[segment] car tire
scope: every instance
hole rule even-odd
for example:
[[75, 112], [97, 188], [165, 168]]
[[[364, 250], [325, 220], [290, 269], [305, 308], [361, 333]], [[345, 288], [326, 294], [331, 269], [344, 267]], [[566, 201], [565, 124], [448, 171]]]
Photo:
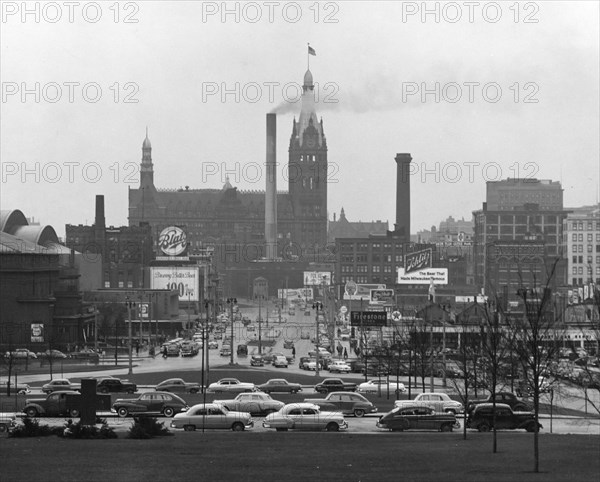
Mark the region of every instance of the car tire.
[[275, 431], [281, 432], [288, 431], [288, 429], [286, 428], [279, 427], [275, 429], [277, 430]]
[[8, 430], [6, 425], [4, 424], [0, 424], [0, 433], [6, 432]]
[[531, 433], [535, 432], [535, 423], [531, 423], [526, 426], [526, 431]]
[[355, 409], [354, 412], [354, 416], [360, 418], [364, 416], [365, 415], [365, 411], [361, 409]]
[[244, 425], [240, 422], [235, 422], [232, 426], [232, 431], [244, 431]]
[[199, 390], [195, 388], [191, 389], [190, 388], [190, 393], [193, 394], [195, 394], [199, 392]]
[[451, 432], [453, 431], [453, 427], [452, 424], [443, 424], [440, 429], [443, 432]]
[[456, 411], [453, 409], [446, 409], [445, 412], [446, 413], [454, 415], [456, 415]]
[[29, 407], [25, 412], [27, 417], [33, 418], [38, 416], [38, 410], [34, 407]]
[[77, 409], [71, 409], [69, 413], [72, 418], [79, 418], [80, 416], [80, 411]]
[[482, 423], [477, 427], [479, 432], [489, 432], [490, 430], [490, 426], [486, 423]]
[[184, 431], [194, 431], [196, 430], [196, 426], [194, 425], [186, 425], [183, 427]]
[[108, 393], [109, 393], [109, 389], [106, 387], [102, 387], [100, 390], [100, 392], [105, 394]]
[[164, 407], [163, 411], [163, 415], [166, 417], [170, 418], [174, 416], [175, 410], [171, 407]]
[[129, 394], [134, 394], [135, 392], [135, 390], [131, 389], [129, 389], [125, 392]]
[[334, 422], [329, 422], [326, 427], [326, 431], [331, 432], [338, 432], [339, 430], [339, 426], [338, 424]]
[[119, 407], [117, 410], [118, 416], [122, 418], [124, 418], [128, 416], [129, 414], [129, 412], [127, 408], [123, 407]]
[[298, 390], [291, 390], [291, 392], [289, 393], [293, 394], [297, 394], [298, 392]]
[[527, 407], [525, 405], [521, 404], [518, 404], [513, 407], [513, 411], [527, 411]]

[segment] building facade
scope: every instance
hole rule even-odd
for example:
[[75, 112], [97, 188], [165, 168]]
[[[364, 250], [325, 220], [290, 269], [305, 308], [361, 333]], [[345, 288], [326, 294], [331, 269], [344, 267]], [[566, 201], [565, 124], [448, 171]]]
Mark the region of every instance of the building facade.
[[569, 213], [563, 222], [563, 240], [567, 262], [567, 284], [573, 287], [582, 287], [591, 283], [600, 286], [600, 204], [595, 205], [568, 209]]
[[552, 275], [552, 286], [556, 287], [564, 283], [566, 266], [563, 257], [562, 241], [563, 223], [567, 215], [562, 205], [562, 188], [560, 183], [547, 180], [527, 179], [506, 179], [508, 180], [487, 183], [487, 197], [481, 210], [474, 212], [473, 254], [474, 258], [474, 279], [476, 288], [492, 294], [504, 289], [507, 285], [510, 299], [516, 298], [516, 289], [520, 284], [541, 286], [545, 284]]

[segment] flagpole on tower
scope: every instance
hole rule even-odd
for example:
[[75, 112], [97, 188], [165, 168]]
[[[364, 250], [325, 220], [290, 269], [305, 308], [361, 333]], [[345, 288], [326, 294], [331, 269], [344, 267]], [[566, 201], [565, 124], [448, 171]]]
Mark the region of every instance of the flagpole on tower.
[[308, 47], [307, 52], [307, 70], [310, 70], [310, 43], [307, 43]]

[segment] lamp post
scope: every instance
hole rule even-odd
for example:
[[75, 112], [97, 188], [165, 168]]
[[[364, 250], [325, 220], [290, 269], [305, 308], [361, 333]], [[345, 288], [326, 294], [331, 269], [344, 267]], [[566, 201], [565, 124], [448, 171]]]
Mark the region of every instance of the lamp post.
[[318, 302], [313, 303], [313, 307], [316, 311], [316, 361], [315, 376], [319, 377], [319, 347], [320, 349], [319, 340], [319, 309], [322, 313], [324, 308], [323, 303], [316, 301]]
[[132, 374], [132, 328], [131, 309], [137, 307], [137, 303], [129, 300], [128, 295], [126, 298], [126, 304], [128, 312], [128, 321], [129, 325], [128, 327], [129, 363], [128, 374]]
[[237, 299], [235, 298], [227, 298], [227, 300], [226, 301], [230, 309], [230, 313], [231, 333], [231, 340], [230, 361], [230, 365], [234, 364], [233, 354], [234, 338], [234, 329], [233, 308], [234, 304], [237, 304]]
[[262, 320], [261, 307], [261, 303], [263, 296], [264, 295], [255, 295], [255, 298], [258, 299], [259, 306], [258, 323], [259, 332], [258, 336], [259, 348], [259, 355], [263, 354], [262, 353]]

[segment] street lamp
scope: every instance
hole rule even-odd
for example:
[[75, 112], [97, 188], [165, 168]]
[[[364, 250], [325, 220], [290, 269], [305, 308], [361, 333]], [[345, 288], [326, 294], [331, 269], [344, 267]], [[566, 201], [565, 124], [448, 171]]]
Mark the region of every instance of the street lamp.
[[259, 355], [263, 354], [262, 353], [262, 322], [261, 305], [262, 299], [265, 297], [262, 295], [255, 295], [255, 299], [258, 299], [259, 307], [258, 322], [259, 332], [258, 336], [259, 348]]
[[234, 364], [233, 356], [234, 336], [234, 329], [233, 308], [234, 304], [237, 304], [237, 299], [235, 298], [227, 298], [227, 300], [226, 301], [230, 309], [230, 313], [231, 333], [231, 340], [230, 361], [230, 365]]
[[316, 363], [315, 376], [319, 377], [319, 347], [320, 349], [319, 340], [319, 311], [323, 312], [324, 308], [323, 303], [317, 301], [317, 302], [313, 303], [313, 307], [316, 311]]
[[[132, 374], [132, 329], [131, 308], [135, 309], [137, 307], [137, 303], [129, 300], [129, 298], [127, 295], [125, 304], [126, 304], [128, 312], [128, 324], [129, 322], [128, 331], [129, 357], [129, 365], [128, 374]], [[116, 351], [116, 346], [115, 349]]]

